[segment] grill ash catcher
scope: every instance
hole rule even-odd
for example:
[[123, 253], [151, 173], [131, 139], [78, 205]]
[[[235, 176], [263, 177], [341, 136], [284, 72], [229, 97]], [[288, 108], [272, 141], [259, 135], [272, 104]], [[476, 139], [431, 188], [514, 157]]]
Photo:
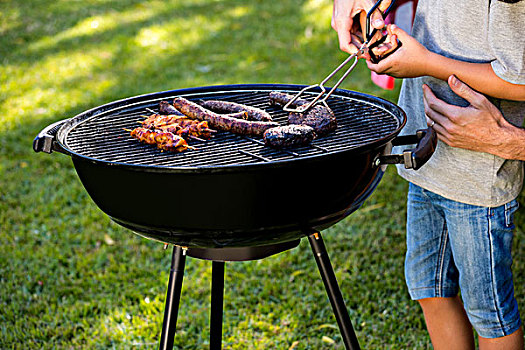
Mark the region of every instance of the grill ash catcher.
[[[401, 164], [414, 170], [424, 165], [434, 151], [438, 139], [432, 128], [420, 131], [415, 135], [398, 136], [406, 121], [406, 115], [397, 105], [374, 96], [340, 89], [330, 91], [330, 96], [325, 102], [334, 112], [338, 125], [335, 132], [314, 140], [311, 145], [285, 149], [274, 149], [266, 146], [258, 139], [221, 131], [205, 142], [189, 141], [198, 149], [179, 153], [163, 152], [153, 146], [136, 142], [124, 129], [134, 128], [142, 117], [158, 111], [159, 101], [172, 101], [177, 95], [193, 101], [212, 99], [241, 103], [266, 110], [277, 123], [284, 124], [287, 120], [287, 113], [269, 102], [270, 91], [298, 93], [306, 87], [301, 85], [263, 84], [247, 84], [203, 87], [167, 91], [132, 97], [103, 105], [47, 126], [35, 138], [33, 147], [36, 152], [58, 152], [70, 156], [81, 182], [96, 205], [115, 222], [144, 237], [174, 245], [163, 324], [159, 350], [172, 349], [182, 286], [186, 256], [212, 261], [210, 336], [210, 350], [221, 350], [225, 261], [239, 261], [261, 259], [296, 247], [302, 238], [308, 238], [346, 348], [354, 350], [360, 348], [320, 232], [343, 219], [359, 208], [379, 184], [387, 164]], [[145, 184], [153, 184], [163, 192], [152, 201], [136, 196], [135, 188], [144, 188]], [[392, 145], [406, 145], [406, 150], [401, 154], [390, 154]], [[313, 100], [318, 90], [303, 92], [305, 99]], [[184, 198], [184, 205], [178, 206], [177, 198]]]

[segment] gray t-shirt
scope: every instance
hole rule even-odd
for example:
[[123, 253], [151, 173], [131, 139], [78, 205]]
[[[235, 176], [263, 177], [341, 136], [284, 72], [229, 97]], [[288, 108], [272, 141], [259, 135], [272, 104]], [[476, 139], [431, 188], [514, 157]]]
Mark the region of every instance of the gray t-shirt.
[[[421, 43], [431, 51], [458, 60], [479, 63], [491, 63], [493, 69], [500, 78], [515, 84], [525, 84], [525, 35], [522, 30], [525, 19], [525, 0], [514, 3], [507, 3], [497, 0], [419, 0], [412, 35]], [[440, 141], [436, 150], [429, 162], [417, 171], [407, 170], [398, 165], [398, 172], [405, 179], [431, 191], [453, 200], [478, 206], [499, 206], [517, 197], [522, 188], [523, 178], [523, 165], [521, 161], [508, 160], [489, 154], [451, 147]], [[398, 103], [407, 113], [408, 121], [401, 134], [411, 134], [427, 127], [424, 110], [422, 85], [426, 84], [432, 89], [436, 96], [450, 104], [468, 106], [467, 102], [452, 92], [446, 82], [427, 76], [410, 79], [404, 79]], [[505, 118], [514, 125], [522, 126], [525, 113], [525, 102], [490, 99], [502, 112]], [[401, 148], [393, 151], [400, 152]]]

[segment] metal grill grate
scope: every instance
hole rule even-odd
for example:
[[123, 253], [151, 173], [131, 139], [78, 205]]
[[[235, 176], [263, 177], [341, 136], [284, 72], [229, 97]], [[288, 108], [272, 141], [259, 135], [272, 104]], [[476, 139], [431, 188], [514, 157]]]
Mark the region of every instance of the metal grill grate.
[[[329, 153], [356, 148], [378, 140], [396, 131], [400, 125], [400, 118], [387, 108], [359, 99], [335, 94], [327, 101], [338, 119], [338, 129], [333, 133], [317, 139], [309, 146], [278, 150], [265, 146], [260, 139], [241, 136], [226, 132], [217, 132], [210, 140], [203, 142], [193, 140], [189, 142], [196, 150], [179, 153], [163, 152], [150, 145], [143, 144], [132, 138], [123, 129], [134, 129], [143, 116], [151, 115], [151, 111], [158, 112], [158, 104], [162, 100], [171, 102], [174, 96], [164, 96], [100, 113], [81, 122], [70, 129], [65, 140], [65, 145], [74, 152], [83, 156], [103, 161], [145, 166], [174, 167], [199, 167], [222, 166], [268, 162]], [[219, 99], [236, 102], [264, 109], [272, 115], [273, 119], [283, 125], [287, 124], [287, 113], [278, 107], [270, 106], [267, 90], [234, 90], [181, 95], [195, 101], [202, 99]]]

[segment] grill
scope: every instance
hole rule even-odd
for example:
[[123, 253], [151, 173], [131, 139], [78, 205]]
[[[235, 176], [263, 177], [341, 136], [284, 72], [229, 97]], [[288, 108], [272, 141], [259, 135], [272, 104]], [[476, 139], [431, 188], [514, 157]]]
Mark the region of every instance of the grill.
[[[95, 203], [116, 222], [145, 237], [174, 245], [160, 345], [161, 350], [172, 349], [186, 256], [212, 261], [212, 278], [210, 332], [210, 349], [221, 350], [224, 276], [225, 261], [232, 261], [260, 259], [296, 247], [302, 237], [307, 235], [347, 350], [360, 349], [320, 232], [355, 211], [377, 186], [384, 172], [384, 164], [402, 163], [408, 168], [418, 169], [431, 157], [437, 142], [436, 134], [430, 129], [407, 136], [397, 136], [406, 121], [405, 113], [393, 103], [368, 95], [344, 90], [334, 90], [327, 102], [337, 117], [338, 127], [335, 132], [315, 140], [308, 146], [277, 150], [265, 146], [260, 139], [220, 132], [206, 142], [189, 141], [198, 149], [181, 153], [164, 152], [136, 141], [124, 130], [136, 127], [141, 116], [158, 112], [159, 102], [182, 96], [190, 100], [217, 99], [241, 103], [267, 110], [278, 123], [286, 124], [286, 112], [269, 104], [268, 94], [271, 90], [295, 93], [305, 88], [297, 85], [255, 84], [205, 87], [161, 92], [115, 101], [46, 127], [34, 140], [33, 150], [50, 153], [56, 151], [70, 156], [81, 181]], [[418, 145], [398, 155], [390, 154], [391, 145]], [[318, 91], [309, 91], [303, 96], [313, 99]], [[152, 196], [136, 195], [149, 190]]]
[[[141, 116], [158, 112], [158, 103], [163, 100], [170, 101], [177, 95], [168, 95], [157, 98], [149, 99], [143, 102], [111, 109], [92, 116], [87, 115], [64, 135], [64, 145], [74, 153], [84, 157], [100, 161], [140, 166], [172, 168], [218, 167], [290, 160], [300, 157], [313, 157], [328, 153], [355, 149], [392, 134], [398, 129], [403, 121], [402, 115], [390, 111], [384, 106], [371, 103], [357, 96], [339, 96], [329, 99], [328, 103], [338, 118], [338, 128], [335, 133], [314, 141], [311, 146], [284, 150], [276, 150], [265, 146], [260, 139], [240, 136], [226, 132], [221, 132], [206, 142], [191, 142], [198, 150], [178, 154], [163, 152], [151, 146], [137, 143], [122, 129], [137, 127], [137, 121], [142, 120]], [[252, 91], [235, 90], [229, 91], [187, 93], [181, 95], [191, 100], [212, 99], [226, 100], [254, 106], [268, 111], [274, 120], [284, 125], [287, 120], [287, 113], [281, 109], [270, 105], [268, 97], [269, 90]]]

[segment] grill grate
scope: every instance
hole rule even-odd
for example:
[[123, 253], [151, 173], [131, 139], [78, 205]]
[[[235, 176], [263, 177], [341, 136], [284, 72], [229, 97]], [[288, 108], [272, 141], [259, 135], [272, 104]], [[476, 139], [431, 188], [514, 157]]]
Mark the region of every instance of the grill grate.
[[[65, 139], [65, 145], [74, 152], [83, 156], [103, 161], [143, 166], [174, 167], [210, 167], [246, 164], [284, 160], [329, 153], [356, 148], [378, 140], [395, 132], [400, 127], [400, 118], [387, 108], [359, 99], [335, 94], [327, 101], [338, 119], [338, 129], [333, 133], [317, 139], [309, 146], [278, 150], [265, 146], [262, 140], [219, 131], [211, 139], [204, 142], [190, 140], [189, 144], [198, 149], [179, 153], [163, 152], [150, 145], [143, 144], [130, 137], [128, 132], [122, 130], [135, 128], [144, 115], [150, 115], [151, 111], [158, 112], [158, 104], [161, 100], [170, 101], [176, 96], [156, 98], [100, 113], [84, 120], [72, 127]], [[268, 90], [231, 91], [217, 91], [209, 93], [189, 94], [181, 95], [195, 101], [202, 99], [219, 99], [236, 102], [264, 109], [271, 114], [273, 119], [283, 125], [287, 124], [287, 112], [269, 104]]]

